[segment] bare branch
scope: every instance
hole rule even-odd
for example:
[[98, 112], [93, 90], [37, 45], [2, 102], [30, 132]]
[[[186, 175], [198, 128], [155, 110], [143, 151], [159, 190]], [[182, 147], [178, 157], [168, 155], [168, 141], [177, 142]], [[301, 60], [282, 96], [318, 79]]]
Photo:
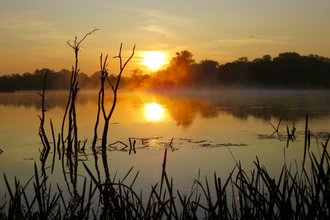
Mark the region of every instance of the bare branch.
[[85, 35], [82, 39], [78, 44], [78, 45], [89, 35], [90, 35], [96, 31], [100, 29], [94, 28], [95, 29]]
[[78, 50], [79, 52], [80, 46], [80, 45], [85, 39], [88, 35], [90, 35], [96, 31], [100, 29], [94, 28], [91, 32], [87, 33], [77, 44], [77, 40], [79, 38], [75, 36], [74, 42], [73, 46], [71, 43], [70, 45], [70, 41], [71, 40], [67, 41], [67, 44], [77, 52]]
[[[101, 89], [100, 91], [102, 95], [98, 97], [102, 99], [98, 101], [101, 105], [105, 122], [103, 131], [102, 140], [102, 152], [106, 152], [107, 140], [107, 135], [109, 126], [109, 122], [115, 108], [117, 100], [117, 93], [122, 73], [123, 73], [125, 67], [129, 61], [130, 61], [134, 54], [135, 49], [135, 45], [134, 45], [132, 54], [131, 55], [128, 59], [123, 65], [121, 54], [122, 50], [122, 43], [121, 43], [118, 56], [113, 57], [115, 58], [119, 57], [120, 61], [120, 72], [119, 72], [117, 81], [115, 86], [113, 85], [112, 84], [108, 77], [108, 74], [105, 75], [104, 73], [107, 73], [106, 68], [107, 65], [105, 61], [102, 66], [102, 55], [101, 58], [101, 74], [102, 72], [101, 81]], [[113, 94], [113, 99], [112, 106], [108, 114], [107, 115], [105, 114], [104, 97], [104, 80], [107, 79], [111, 86]], [[95, 140], [96, 138], [96, 132], [94, 138]]]

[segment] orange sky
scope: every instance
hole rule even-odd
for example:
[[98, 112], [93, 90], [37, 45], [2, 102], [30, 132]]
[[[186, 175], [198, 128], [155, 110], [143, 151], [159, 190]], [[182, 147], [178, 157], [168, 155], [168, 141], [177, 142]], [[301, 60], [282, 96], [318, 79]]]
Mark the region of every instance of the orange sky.
[[[268, 54], [274, 57], [283, 52], [296, 52], [302, 55], [316, 54], [330, 58], [330, 1], [320, 0], [280, 0], [276, 1], [260, 0], [246, 0], [218, 1], [211, 0], [195, 1], [164, 1], [148, 0], [133, 1], [87, 0], [83, 1], [73, 0], [44, 1], [40, 0], [25, 1], [21, 0], [9, 1], [1, 1], [0, 14], [0, 75], [16, 73], [32, 72], [36, 69], [49, 68], [57, 71], [63, 68], [70, 69], [74, 61], [74, 55], [72, 49], [65, 43], [69, 40], [73, 40], [75, 35], [81, 38], [96, 27], [100, 29], [85, 40], [80, 55], [80, 71], [90, 75], [99, 70], [99, 57], [101, 53], [107, 54], [111, 57], [118, 55], [119, 44], [123, 42], [123, 56], [128, 57], [135, 43], [136, 51], [134, 58], [127, 68], [125, 74], [129, 74], [133, 68], [142, 68], [145, 74], [153, 71], [143, 64], [143, 54], [147, 51], [164, 51], [167, 61], [174, 57], [176, 52], [183, 50], [187, 50], [191, 52], [197, 62], [206, 59], [216, 60], [221, 64], [233, 61], [243, 56], [247, 56], [251, 60]], [[118, 60], [110, 59], [109, 70], [113, 73], [117, 74]]]

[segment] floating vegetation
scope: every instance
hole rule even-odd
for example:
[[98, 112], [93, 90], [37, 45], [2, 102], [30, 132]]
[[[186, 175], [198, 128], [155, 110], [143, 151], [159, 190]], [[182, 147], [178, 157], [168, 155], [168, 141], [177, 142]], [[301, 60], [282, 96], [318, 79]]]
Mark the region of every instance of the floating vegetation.
[[135, 138], [137, 137], [128, 138], [128, 141], [122, 140], [124, 141], [116, 141], [115, 143], [109, 144], [109, 151], [120, 151], [127, 152], [133, 150], [136, 154], [136, 150], [149, 149], [147, 150], [154, 149], [159, 150], [163, 150], [167, 148], [171, 148], [173, 152], [174, 151], [179, 149], [177, 148], [173, 148], [172, 144], [174, 139], [173, 137], [170, 141], [170, 142], [166, 141], [162, 141], [162, 137], [158, 137], [142, 138]]
[[189, 143], [198, 144], [194, 147], [210, 148], [223, 147], [235, 147], [248, 146], [248, 144], [240, 143], [241, 144], [233, 143], [218, 143], [206, 140], [199, 140], [195, 141], [192, 139], [179, 139], [182, 140], [187, 141]]
[[311, 133], [312, 138], [313, 137], [320, 138], [324, 140], [326, 140], [330, 134], [330, 132], [320, 131], [319, 132], [315, 132]]
[[237, 147], [248, 146], [248, 144], [242, 144], [244, 143], [238, 144], [228, 143], [216, 144], [204, 143], [206, 144], [201, 144], [198, 146], [205, 148], [209, 148], [224, 147]]
[[129, 141], [117, 141], [114, 143], [110, 144], [108, 150], [113, 151], [130, 152], [130, 143], [134, 140], [134, 150], [164, 150], [169, 148], [173, 151], [180, 150], [180, 148], [184, 146], [189, 147], [211, 148], [226, 147], [238, 147], [249, 146], [248, 144], [242, 143], [218, 143], [207, 140], [197, 140], [181, 138], [175, 138], [177, 139], [172, 138], [170, 142], [163, 140], [163, 137], [138, 138], [134, 137], [135, 138], [129, 138]]
[[207, 140], [193, 141], [191, 139], [187, 142], [191, 143], [195, 143], [200, 144], [198, 143], [203, 143], [207, 142]]
[[268, 139], [276, 139], [285, 140], [285, 136], [284, 138], [280, 138], [280, 136], [273, 135], [263, 134], [257, 134], [259, 140], [260, 138], [261, 140]]
[[24, 158], [24, 160], [34, 160], [34, 158]]
[[244, 143], [239, 144], [225, 143], [223, 144], [217, 144], [217, 146], [221, 146], [221, 147], [225, 146], [226, 147], [239, 146], [237, 147], [246, 146], [250, 146], [247, 144], [242, 144]]

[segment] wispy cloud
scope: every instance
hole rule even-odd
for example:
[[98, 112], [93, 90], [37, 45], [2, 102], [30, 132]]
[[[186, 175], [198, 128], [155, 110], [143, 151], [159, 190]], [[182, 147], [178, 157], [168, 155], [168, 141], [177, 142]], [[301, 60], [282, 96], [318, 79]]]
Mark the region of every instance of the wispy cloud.
[[193, 21], [193, 20], [186, 17], [177, 16], [172, 14], [167, 13], [163, 11], [155, 9], [139, 9], [140, 17], [145, 17], [147, 21], [152, 22], [165, 22], [171, 26], [183, 26], [190, 25]]
[[165, 35], [166, 37], [171, 38], [177, 36], [178, 30], [180, 28], [185, 28], [183, 29], [194, 27], [194, 20], [190, 19], [186, 17], [177, 16], [158, 9], [138, 8], [126, 8], [124, 9], [133, 12], [137, 15], [137, 19], [139, 20], [137, 28], [141, 30], [153, 32]]
[[47, 42], [64, 37], [64, 34], [59, 31], [53, 24], [45, 22], [42, 18], [44, 12], [34, 11], [28, 11], [18, 14], [8, 13], [4, 13], [0, 14], [0, 27], [5, 35], [10, 35], [16, 38], [28, 40]]
[[223, 39], [215, 40], [214, 42], [218, 44], [218, 45], [230, 47], [236, 47], [245, 45], [258, 44], [258, 45], [265, 44], [282, 44], [286, 42], [291, 37], [276, 37], [268, 39], [266, 38], [260, 38], [253, 36], [248, 36], [248, 37], [237, 39]]
[[174, 35], [170, 32], [172, 31], [167, 30], [166, 28], [161, 26], [162, 25], [151, 25], [147, 26], [139, 27], [137, 28], [143, 30], [157, 33], [162, 34], [166, 35], [165, 36], [170, 38], [170, 37]]

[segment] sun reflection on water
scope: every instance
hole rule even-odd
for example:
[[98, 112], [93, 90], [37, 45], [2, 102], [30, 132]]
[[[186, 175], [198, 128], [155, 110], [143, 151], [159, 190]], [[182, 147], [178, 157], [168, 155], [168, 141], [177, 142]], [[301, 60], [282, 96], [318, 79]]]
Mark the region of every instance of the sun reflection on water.
[[161, 121], [164, 115], [163, 114], [163, 107], [160, 105], [154, 102], [153, 103], [147, 104], [145, 108], [145, 112], [147, 120], [152, 122]]

